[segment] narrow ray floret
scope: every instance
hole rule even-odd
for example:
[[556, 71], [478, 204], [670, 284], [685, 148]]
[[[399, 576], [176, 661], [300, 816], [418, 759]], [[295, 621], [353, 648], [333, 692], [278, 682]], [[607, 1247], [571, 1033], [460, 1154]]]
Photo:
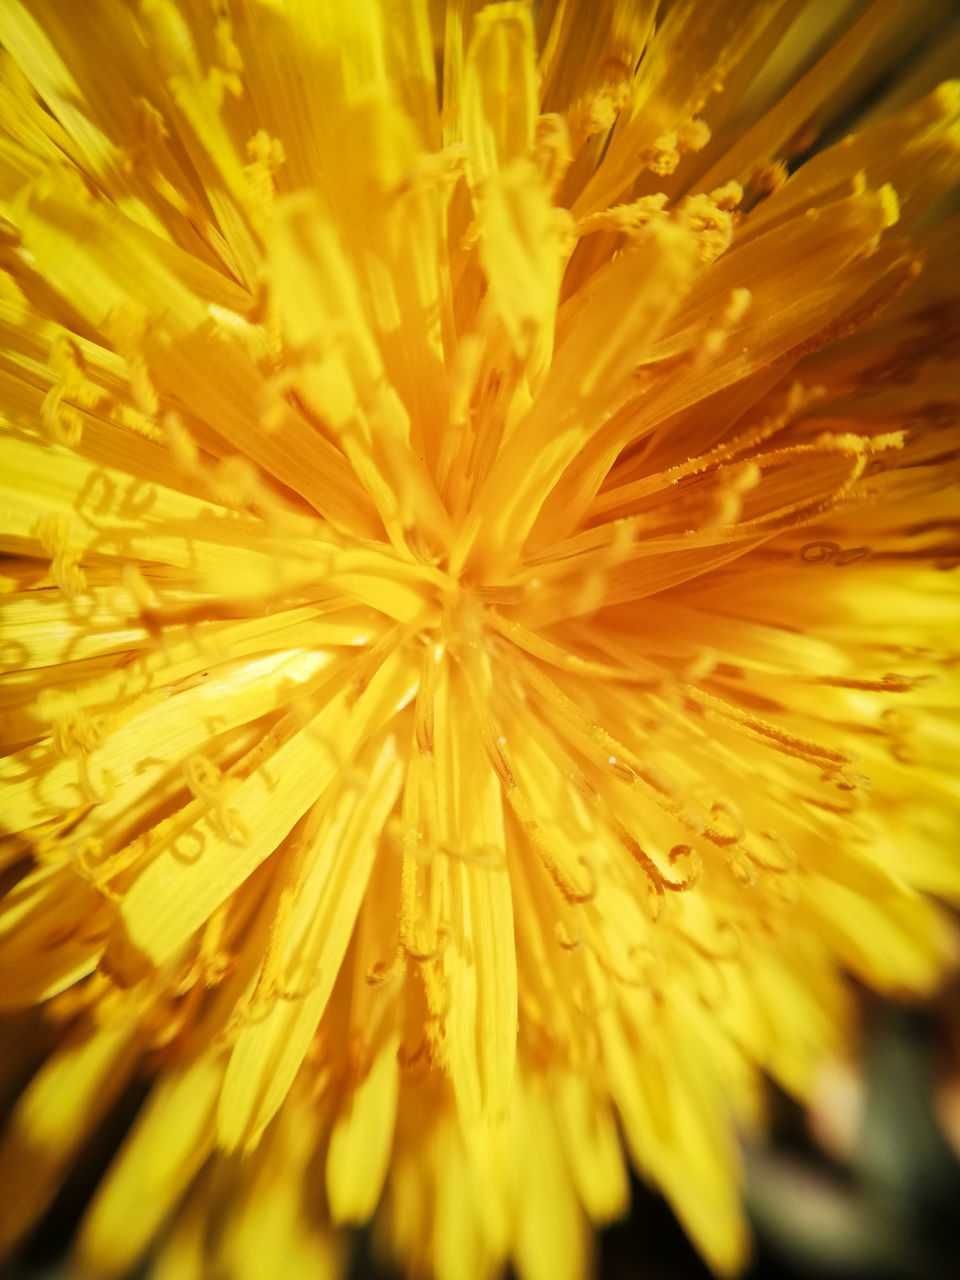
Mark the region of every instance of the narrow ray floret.
[[0, 1250], [20, 1249], [104, 1123], [139, 1084], [146, 1096], [86, 1210], [73, 1246], [80, 1274], [119, 1278], [146, 1259], [156, 1280], [346, 1275], [346, 1225], [373, 1222], [380, 1249], [405, 1275], [484, 1280], [512, 1263], [522, 1280], [580, 1280], [591, 1264], [590, 1229], [627, 1211], [627, 1161], [665, 1196], [716, 1273], [735, 1273], [747, 1254], [736, 1134], [761, 1125], [764, 1075], [803, 1100], [853, 1024], [847, 975], [898, 996], [930, 992], [955, 958], [960, 836], [960, 664], [960, 295], [952, 266], [960, 156], [960, 83], [938, 80], [960, 46], [960, 23], [947, 4], [824, 6], [811, 0], [541, 0], [138, 0], [9, 0], [0, 6], [0, 991], [9, 1117], [0, 1145]]

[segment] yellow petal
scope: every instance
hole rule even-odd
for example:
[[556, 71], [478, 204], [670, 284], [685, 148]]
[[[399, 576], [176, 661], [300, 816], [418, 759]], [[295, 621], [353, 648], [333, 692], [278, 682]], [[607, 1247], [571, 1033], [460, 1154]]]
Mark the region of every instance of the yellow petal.
[[388, 737], [377, 753], [363, 791], [343, 791], [312, 834], [305, 853], [309, 869], [294, 906], [287, 971], [295, 992], [277, 999], [267, 1014], [241, 1031], [230, 1057], [218, 1118], [219, 1140], [228, 1149], [255, 1142], [282, 1102], [306, 1054], [332, 990], [365, 891], [385, 820], [396, 802], [403, 774], [393, 740]]
[[452, 851], [441, 863], [442, 918], [448, 923], [449, 940], [442, 954], [442, 973], [451, 997], [444, 1024], [446, 1058], [462, 1120], [468, 1124], [486, 1116], [495, 1121], [506, 1113], [516, 1058], [517, 1014], [517, 980], [511, 892], [503, 852], [505, 839], [502, 792], [478, 733], [463, 733], [473, 714], [466, 691], [445, 663], [442, 669], [436, 712], [437, 771], [437, 802], [444, 845]]
[[246, 1187], [228, 1203], [218, 1262], [237, 1280], [257, 1280], [271, 1273], [297, 1280], [337, 1280], [344, 1272], [344, 1238], [324, 1222], [311, 1203], [310, 1162], [316, 1138], [315, 1122], [308, 1109], [290, 1105], [279, 1116], [258, 1152], [246, 1160]]
[[[337, 695], [310, 723], [283, 745], [230, 795], [228, 804], [250, 836], [231, 838], [208, 813], [199, 815], [183, 830], [165, 835], [146, 869], [123, 899], [122, 914], [131, 942], [155, 962], [171, 957], [212, 912], [277, 847], [299, 819], [334, 780], [342, 766], [372, 729], [390, 717], [411, 691], [411, 676], [395, 663], [382, 667], [354, 706], [345, 692]], [[181, 849], [200, 842], [202, 856], [185, 859]]]
[[613, 1115], [587, 1080], [571, 1073], [563, 1073], [550, 1085], [556, 1108], [557, 1126], [571, 1177], [581, 1201], [594, 1222], [603, 1223], [622, 1216], [629, 1206], [629, 1182], [619, 1137]]
[[137, 1048], [135, 1024], [125, 1020], [112, 1027], [98, 1030], [85, 1029], [74, 1036], [50, 1057], [30, 1083], [11, 1115], [0, 1146], [0, 1176], [8, 1190], [0, 1237], [0, 1249], [5, 1251], [47, 1206], [77, 1150], [106, 1113], [127, 1080]]
[[470, 181], [475, 185], [516, 159], [528, 157], [532, 149], [538, 106], [538, 91], [533, 28], [529, 6], [511, 2], [487, 7], [476, 16], [464, 72], [461, 116], [464, 140], [469, 148], [467, 162]]
[[336, 1223], [363, 1222], [370, 1217], [378, 1202], [386, 1175], [391, 1150], [398, 1095], [399, 1077], [397, 1058], [400, 1037], [396, 1034], [386, 1040], [365, 1077], [353, 1088], [340, 1108], [331, 1134], [326, 1166], [326, 1184], [331, 1216]]
[[514, 1258], [520, 1280], [581, 1280], [587, 1270], [587, 1257], [585, 1224], [564, 1159], [549, 1101], [540, 1088], [534, 1085], [526, 1090], [521, 1106], [523, 1178], [519, 1199]]
[[109, 1275], [123, 1275], [138, 1257], [202, 1165], [213, 1144], [213, 1117], [223, 1078], [224, 1063], [210, 1055], [169, 1073], [155, 1088], [101, 1185], [81, 1229], [76, 1251], [81, 1264]]

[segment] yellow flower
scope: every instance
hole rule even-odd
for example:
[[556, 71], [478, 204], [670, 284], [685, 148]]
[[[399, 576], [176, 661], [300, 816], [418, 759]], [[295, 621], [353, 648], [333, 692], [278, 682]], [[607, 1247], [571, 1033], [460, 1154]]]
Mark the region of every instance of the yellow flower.
[[[478, 1280], [512, 1259], [524, 1280], [577, 1278], [588, 1264], [587, 1224], [622, 1214], [628, 1197], [622, 1142], [719, 1272], [743, 1261], [735, 1131], [758, 1123], [763, 1072], [802, 1098], [848, 1023], [845, 970], [886, 992], [925, 992], [952, 952], [947, 919], [928, 895], [959, 899], [958, 761], [958, 226], [943, 201], [960, 174], [960, 85], [934, 86], [943, 56], [925, 29], [945, 7], [698, 0], [479, 4], [479, 0], [5, 0], [0, 7], [0, 253], [0, 489], [3, 868], [0, 973], [10, 1077], [28, 1080], [0, 1146], [7, 1249], [29, 1228], [130, 1080], [151, 1079], [150, 1094], [90, 1206], [75, 1248], [89, 1275], [120, 1275], [153, 1247], [156, 1277], [325, 1277], [344, 1264], [339, 1224], [376, 1219], [384, 1249], [409, 1273]], [[911, 40], [921, 49], [905, 88], [881, 74]]]

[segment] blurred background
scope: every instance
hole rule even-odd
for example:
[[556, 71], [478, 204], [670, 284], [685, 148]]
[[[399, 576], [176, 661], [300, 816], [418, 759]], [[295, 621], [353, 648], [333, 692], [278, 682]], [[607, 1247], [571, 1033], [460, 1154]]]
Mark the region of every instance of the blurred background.
[[[745, 1149], [746, 1201], [755, 1236], [754, 1261], [743, 1280], [960, 1280], [960, 979], [924, 1008], [906, 1008], [861, 992], [862, 1023], [857, 1061], [830, 1064], [808, 1109], [771, 1088], [769, 1139]], [[710, 1275], [663, 1200], [635, 1180], [631, 1216], [602, 1234], [597, 1246], [597, 1280], [710, 1280]], [[36, 1231], [0, 1274], [3, 1280], [62, 1280], [68, 1244], [90, 1195], [143, 1099], [145, 1085], [130, 1090], [89, 1147]], [[376, 1264], [367, 1235], [355, 1239], [350, 1280], [398, 1280]]]

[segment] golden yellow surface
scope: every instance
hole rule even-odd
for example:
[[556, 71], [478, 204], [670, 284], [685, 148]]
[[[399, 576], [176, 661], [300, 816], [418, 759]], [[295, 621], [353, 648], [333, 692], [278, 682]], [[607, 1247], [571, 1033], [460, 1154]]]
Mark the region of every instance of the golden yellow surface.
[[478, 2], [461, 0], [1, 0], [0, 17], [0, 828], [0, 1010], [12, 1020], [37, 1006], [49, 1033], [18, 1047], [35, 1068], [0, 1141], [0, 1243], [9, 1250], [40, 1216], [84, 1143], [132, 1078], [153, 1079], [146, 1103], [93, 1199], [75, 1247], [81, 1275], [121, 1276], [150, 1249], [155, 1280], [339, 1276], [348, 1260], [342, 1226], [371, 1219], [384, 1252], [410, 1276], [482, 1280], [512, 1260], [522, 1280], [578, 1280], [590, 1266], [590, 1229], [627, 1211], [626, 1158], [664, 1194], [716, 1272], [736, 1272], [747, 1252], [736, 1133], [761, 1124], [763, 1072], [802, 1099], [851, 1028], [846, 973], [886, 993], [927, 993], [956, 956], [956, 932], [936, 899], [960, 902], [960, 598], [958, 222], [950, 194], [960, 175], [960, 84], [939, 84], [940, 49], [895, 74], [905, 39], [949, 22], [950, 5], [740, 0]]

